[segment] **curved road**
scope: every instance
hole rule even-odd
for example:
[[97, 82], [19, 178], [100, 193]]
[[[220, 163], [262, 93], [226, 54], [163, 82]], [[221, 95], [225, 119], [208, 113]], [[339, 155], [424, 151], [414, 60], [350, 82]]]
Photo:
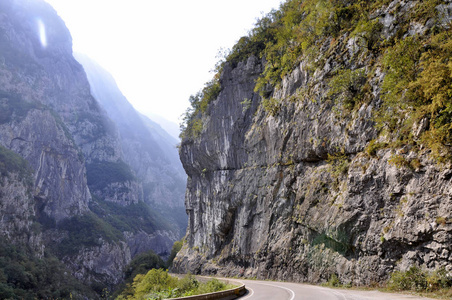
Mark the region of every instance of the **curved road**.
[[378, 300], [404, 300], [409, 299], [413, 300], [417, 299], [421, 299], [425, 300], [430, 298], [425, 298], [409, 295], [385, 293], [377, 291], [362, 291], [350, 290], [334, 289], [323, 287], [304, 284], [281, 282], [247, 280], [229, 280], [244, 283], [248, 291], [247, 294], [239, 298], [241, 300], [266, 300], [270, 299], [281, 300]]

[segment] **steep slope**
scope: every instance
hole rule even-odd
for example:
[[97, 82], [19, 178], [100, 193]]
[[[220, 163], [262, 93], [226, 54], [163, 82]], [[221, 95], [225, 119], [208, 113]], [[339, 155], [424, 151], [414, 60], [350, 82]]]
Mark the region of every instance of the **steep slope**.
[[[99, 65], [84, 55], [77, 54], [76, 57], [86, 70], [92, 93], [106, 111], [108, 115], [118, 126], [125, 162], [130, 165], [143, 186], [144, 192], [144, 201], [165, 216], [169, 224], [178, 224], [177, 235], [180, 239], [185, 233], [187, 221], [185, 212], [184, 201], [186, 182], [186, 176], [179, 159], [176, 146], [177, 142], [157, 124], [146, 117], [138, 113], [122, 94], [112, 76]], [[174, 240], [170, 239], [167, 248], [172, 246]]]
[[[87, 256], [91, 256], [91, 266], [72, 265], [73, 271], [88, 282], [97, 279], [112, 283], [121, 279], [118, 270], [130, 260], [130, 254], [126, 253], [121, 243], [110, 244], [111, 255], [117, 255], [115, 263], [101, 263], [103, 268], [99, 268], [101, 252], [100, 245], [108, 243], [102, 239], [103, 234], [94, 230], [91, 238], [100, 238], [94, 244], [80, 243], [72, 245], [71, 252], [61, 250], [59, 244], [67, 244], [75, 238], [71, 235], [81, 224], [76, 222], [74, 228], [66, 226], [81, 218], [98, 221], [90, 212], [88, 206], [92, 198], [87, 183], [85, 164], [104, 161], [115, 163], [120, 159], [121, 152], [116, 132], [111, 123], [100, 110], [98, 105], [90, 93], [88, 82], [82, 68], [72, 57], [71, 40], [70, 35], [63, 23], [49, 5], [39, 1], [2, 1], [0, 29], [1, 49], [0, 87], [2, 111], [2, 117], [0, 127], [0, 143], [25, 159], [30, 164], [32, 183], [28, 197], [29, 215], [40, 225], [33, 227], [27, 226], [29, 231], [40, 237], [39, 228], [43, 229], [41, 249], [45, 247], [66, 262], [81, 261]], [[15, 189], [4, 190], [3, 201], [17, 198]], [[19, 207], [11, 206], [10, 211], [13, 216], [12, 220], [21, 218]], [[38, 33], [46, 28], [46, 41]], [[15, 227], [6, 236], [16, 236]]]
[[[137, 175], [126, 162], [118, 129], [91, 94], [90, 86], [83, 68], [72, 56], [72, 43], [70, 33], [52, 8], [43, 1], [5, 0], [0, 3], [0, 179], [1, 240], [13, 244], [4, 251], [13, 262], [4, 267], [5, 259], [0, 264], [2, 270], [12, 264], [12, 271], [1, 277], [1, 297], [19, 291], [16, 297], [23, 298], [30, 293], [33, 297], [44, 298], [68, 297], [72, 288], [75, 298], [93, 298], [92, 288], [100, 293], [106, 287], [111, 287], [122, 281], [124, 268], [135, 254], [152, 249], [162, 253], [168, 253], [174, 240], [179, 238], [180, 230], [145, 203], [142, 184]], [[33, 267], [45, 269], [46, 275], [30, 283], [25, 274], [40, 274]], [[52, 285], [47, 280], [62, 280]], [[55, 289], [41, 293], [47, 286]], [[141, 239], [148, 239], [146, 244], [140, 245]], [[74, 285], [68, 287], [67, 283], [73, 280]], [[76, 282], [72, 275], [84, 283]], [[69, 274], [61, 262], [69, 268]]]
[[[186, 203], [189, 214], [189, 226], [185, 244], [174, 261], [175, 271], [316, 282], [325, 281], [336, 274], [343, 283], [369, 284], [387, 279], [392, 270], [405, 270], [414, 265], [431, 270], [443, 268], [451, 272], [452, 211], [451, 128], [451, 99], [438, 88], [451, 83], [449, 58], [451, 6], [447, 1], [378, 1], [374, 2], [295, 0], [282, 4], [281, 9], [261, 19], [249, 36], [241, 39], [227, 58], [220, 73], [197, 95], [191, 98], [192, 108], [187, 115], [180, 156], [188, 177]], [[428, 69], [435, 65], [436, 73]]]

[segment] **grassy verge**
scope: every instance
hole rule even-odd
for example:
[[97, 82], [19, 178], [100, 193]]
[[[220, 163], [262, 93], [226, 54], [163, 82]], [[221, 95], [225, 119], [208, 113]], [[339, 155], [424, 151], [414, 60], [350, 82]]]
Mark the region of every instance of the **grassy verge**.
[[336, 275], [332, 274], [327, 282], [321, 285], [329, 287], [336, 288], [358, 289], [360, 290], [377, 289], [382, 292], [410, 294], [431, 298], [444, 299], [452, 299], [452, 275], [443, 268], [433, 271], [429, 271], [423, 270], [415, 266], [413, 266], [406, 271], [394, 271], [391, 275], [387, 282], [380, 285], [369, 287], [358, 287], [354, 286], [349, 283], [342, 283]]
[[200, 282], [193, 275], [189, 274], [180, 279], [169, 275], [167, 271], [160, 269], [152, 269], [145, 275], [140, 274], [135, 277], [132, 284], [129, 284], [117, 298], [117, 300], [134, 299], [144, 299], [155, 300], [191, 296], [221, 291], [234, 288], [234, 285], [226, 284], [216, 279], [212, 279], [206, 282]]

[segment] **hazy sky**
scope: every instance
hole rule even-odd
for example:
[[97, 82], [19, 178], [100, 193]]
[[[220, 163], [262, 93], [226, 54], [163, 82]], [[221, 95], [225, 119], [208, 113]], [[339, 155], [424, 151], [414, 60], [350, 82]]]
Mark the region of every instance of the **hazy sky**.
[[189, 104], [188, 97], [200, 90], [213, 76], [212, 70], [218, 60], [217, 55], [221, 48], [231, 48], [240, 37], [246, 35], [255, 23], [256, 19], [267, 13], [273, 8], [279, 8], [281, 0], [111, 0], [45, 0], [54, 7], [65, 22], [72, 34], [74, 51], [84, 53], [95, 60], [113, 75], [123, 93], [136, 109], [146, 114], [151, 113], [158, 114], [174, 122], [180, 123], [179, 118]]

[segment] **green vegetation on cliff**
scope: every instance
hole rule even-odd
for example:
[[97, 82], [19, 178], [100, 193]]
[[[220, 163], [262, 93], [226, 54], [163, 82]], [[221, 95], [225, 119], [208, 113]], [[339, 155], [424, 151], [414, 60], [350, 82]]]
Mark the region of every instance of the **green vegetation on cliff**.
[[90, 205], [90, 209], [95, 213], [98, 218], [107, 223], [116, 230], [122, 232], [126, 231], [131, 232], [143, 231], [151, 234], [158, 230], [168, 230], [176, 226], [154, 211], [149, 205], [142, 201], [125, 206], [115, 203], [99, 199], [94, 196], [94, 201]]
[[72, 276], [70, 271], [56, 258], [46, 254], [40, 258], [36, 257], [27, 247], [13, 245], [4, 238], [0, 238], [0, 299], [86, 299], [86, 297], [93, 299], [96, 298], [95, 293]]
[[206, 113], [207, 108], [208, 104], [218, 96], [220, 92], [221, 88], [219, 80], [219, 74], [217, 74], [211, 81], [206, 83], [204, 88], [199, 92], [195, 95], [190, 96], [189, 100], [191, 105], [183, 116], [183, 122], [181, 126], [181, 138], [197, 138], [202, 130], [202, 119], [201, 121], [202, 114]]
[[101, 161], [97, 161], [87, 165], [87, 178], [88, 184], [92, 189], [97, 190], [101, 190], [107, 187], [109, 184], [119, 182], [132, 181], [136, 179], [132, 172], [130, 168], [127, 164], [122, 161], [115, 162]]
[[39, 108], [40, 106], [34, 103], [28, 102], [23, 100], [20, 96], [13, 93], [7, 93], [0, 90], [0, 124], [9, 123], [11, 120], [24, 118], [27, 114], [29, 110]]
[[43, 214], [39, 220], [45, 229], [57, 229], [66, 233], [66, 237], [59, 243], [51, 247], [54, 253], [60, 258], [76, 254], [82, 249], [93, 247], [100, 247], [106, 242], [112, 243], [125, 240], [123, 232], [137, 232], [141, 231], [152, 234], [158, 230], [167, 230], [171, 229], [173, 225], [168, 223], [168, 221], [162, 218], [156, 213], [145, 203], [141, 202], [124, 206], [118, 204], [100, 200], [94, 197], [94, 201], [90, 203], [90, 208], [92, 212], [66, 219], [56, 225], [54, 220], [47, 217]]
[[[435, 157], [442, 160], [451, 158], [452, 134], [452, 50], [452, 30], [448, 29], [439, 33], [423, 37], [415, 36], [395, 41], [393, 45], [387, 49], [383, 57], [383, 65], [387, 71], [383, 84], [383, 108], [380, 112], [379, 124], [389, 132], [396, 132], [399, 140], [407, 144], [424, 145], [431, 149]], [[426, 130], [417, 136], [413, 136], [413, 126], [419, 127], [423, 122]]]
[[[433, 157], [440, 161], [451, 160], [452, 142], [452, 66], [451, 62], [452, 44], [450, 25], [445, 25], [439, 7], [444, 1], [432, 0], [414, 2], [410, 10], [401, 11], [401, 5], [387, 0], [369, 1], [326, 0], [289, 0], [282, 4], [279, 10], [274, 10], [259, 20], [249, 34], [238, 41], [217, 69], [221, 72], [225, 63], [229, 63], [233, 68], [253, 55], [265, 61], [264, 69], [256, 83], [255, 90], [263, 97], [262, 106], [270, 114], [276, 117], [283, 104], [280, 100], [272, 98], [273, 92], [282, 88], [282, 79], [289, 74], [303, 61], [312, 79], [308, 86], [298, 97], [332, 102], [340, 114], [345, 115], [372, 99], [371, 82], [377, 72], [383, 72], [384, 76], [379, 93], [382, 103], [374, 112], [377, 129], [392, 142], [387, 146], [411, 145], [416, 149], [430, 148]], [[182, 137], [197, 138], [203, 127], [202, 115], [206, 112], [206, 105], [222, 88], [215, 83], [215, 93], [202, 93], [191, 98], [192, 106], [185, 115]], [[328, 72], [326, 85], [329, 89], [328, 95], [320, 95], [313, 91], [315, 72], [323, 71], [326, 65], [333, 58], [336, 63]], [[384, 15], [379, 12], [386, 9], [398, 19], [394, 25], [385, 25]], [[353, 64], [345, 62], [344, 54], [353, 51]], [[386, 26], [393, 27], [390, 34]], [[211, 89], [211, 82], [204, 90]]]
[[75, 254], [82, 248], [98, 246], [102, 245], [104, 241], [111, 242], [119, 240], [123, 238], [122, 233], [108, 223], [92, 213], [79, 216], [75, 216], [69, 219], [64, 220], [58, 225], [58, 229], [67, 232], [67, 237], [64, 239], [56, 246], [58, 255], [62, 257], [68, 255]]
[[0, 145], [0, 175], [5, 175], [9, 173], [15, 172], [19, 174], [21, 178], [25, 178], [31, 182], [32, 180], [31, 176], [32, 170], [28, 162], [16, 153]]

